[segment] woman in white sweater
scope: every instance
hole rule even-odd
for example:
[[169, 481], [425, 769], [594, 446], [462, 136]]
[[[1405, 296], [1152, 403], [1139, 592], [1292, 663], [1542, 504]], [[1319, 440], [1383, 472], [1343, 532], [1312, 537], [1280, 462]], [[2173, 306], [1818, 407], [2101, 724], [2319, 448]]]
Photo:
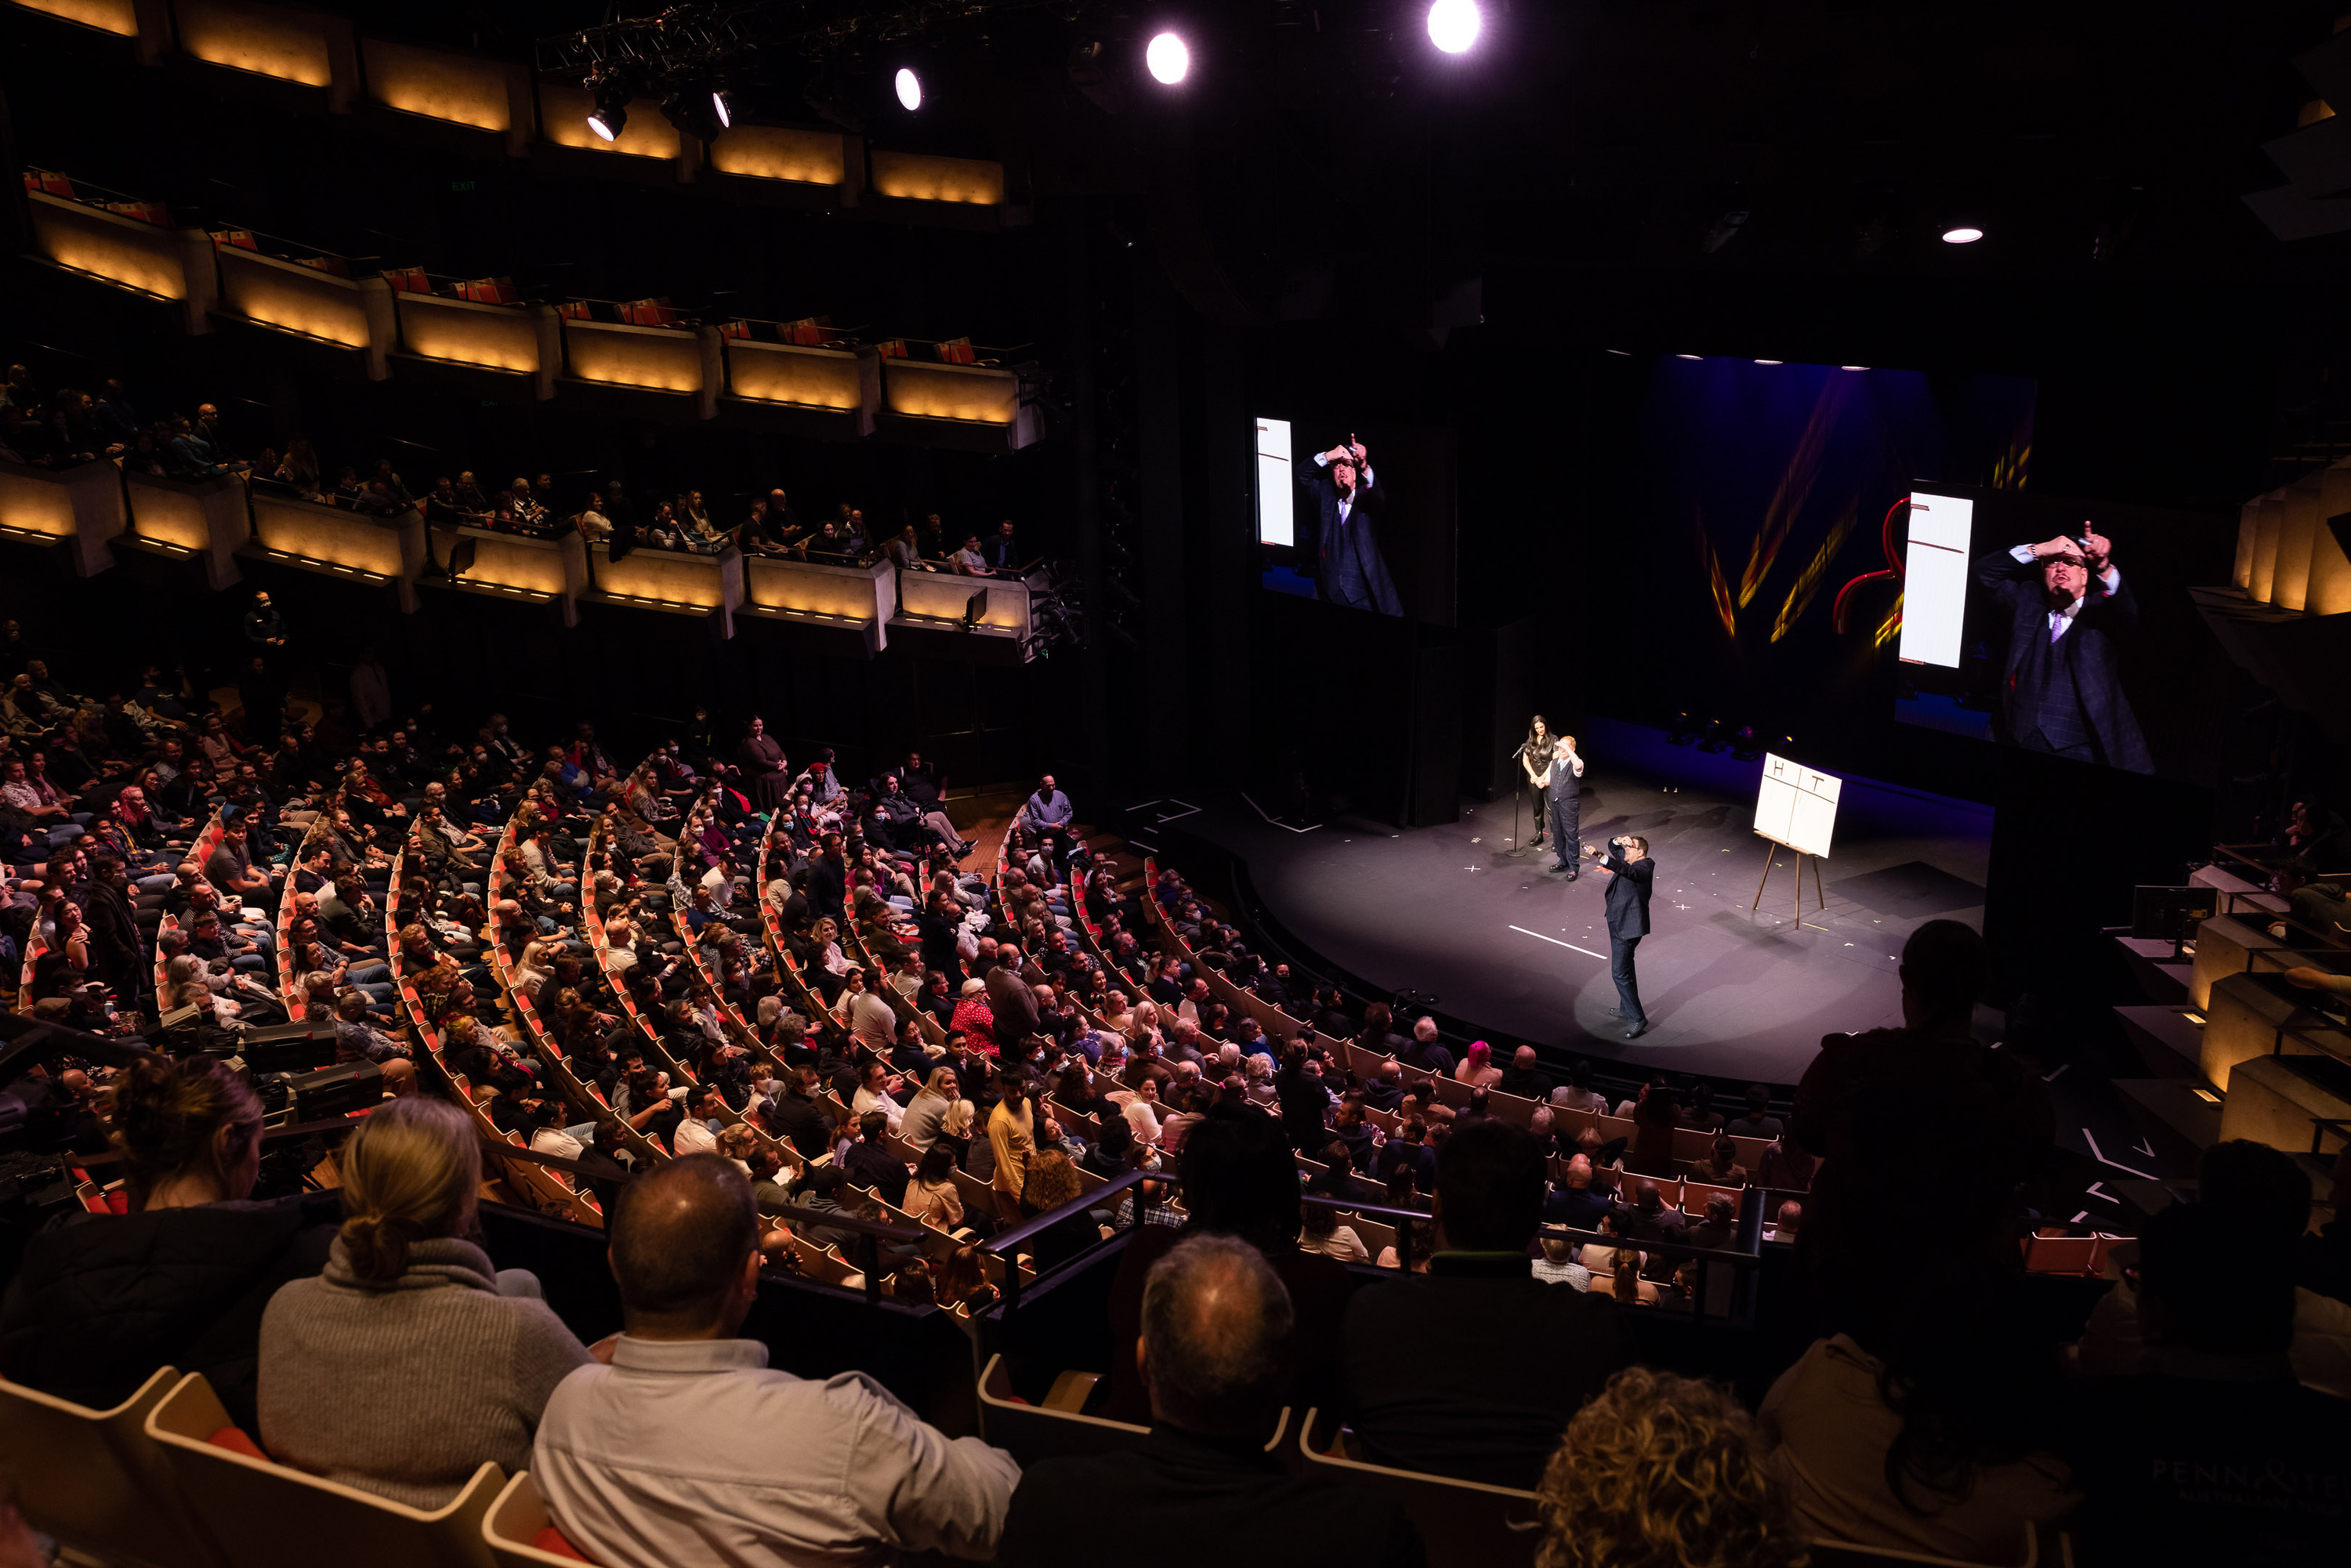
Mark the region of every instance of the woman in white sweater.
[[352, 1135], [340, 1160], [345, 1218], [322, 1275], [282, 1287], [262, 1318], [258, 1362], [259, 1442], [277, 1461], [419, 1508], [436, 1509], [455, 1497], [483, 1461], [495, 1461], [509, 1473], [528, 1468], [538, 1421], [557, 1384], [589, 1359], [589, 1352], [540, 1300], [528, 1275], [500, 1276], [483, 1249], [468, 1240], [482, 1175], [475, 1134], [465, 1113], [445, 1103], [411, 1096], [373, 1112]]

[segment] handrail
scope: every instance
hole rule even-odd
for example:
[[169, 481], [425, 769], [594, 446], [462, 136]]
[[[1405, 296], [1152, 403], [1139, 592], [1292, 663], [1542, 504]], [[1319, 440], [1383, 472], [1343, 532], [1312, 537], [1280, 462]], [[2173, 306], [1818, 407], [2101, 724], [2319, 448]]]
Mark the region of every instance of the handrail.
[[[1019, 1268], [1014, 1251], [1019, 1244], [1078, 1214], [1089, 1212], [1102, 1206], [1102, 1202], [1149, 1179], [1166, 1179], [1165, 1173], [1134, 1168], [1071, 1201], [1019, 1224], [1004, 1228], [979, 1245], [982, 1250], [1004, 1261], [1002, 1296], [1003, 1307], [1008, 1316], [1018, 1310], [1020, 1291]], [[1078, 1260], [1073, 1258], [1058, 1267], [1064, 1267]]]

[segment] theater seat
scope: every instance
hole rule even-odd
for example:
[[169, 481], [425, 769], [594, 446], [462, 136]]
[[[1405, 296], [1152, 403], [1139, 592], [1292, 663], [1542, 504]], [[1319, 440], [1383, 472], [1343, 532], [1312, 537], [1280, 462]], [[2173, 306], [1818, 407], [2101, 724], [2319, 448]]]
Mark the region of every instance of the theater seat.
[[535, 1568], [590, 1562], [556, 1527], [528, 1472], [522, 1472], [508, 1479], [481, 1520], [481, 1534], [496, 1568]]
[[110, 1410], [96, 1410], [0, 1380], [0, 1469], [16, 1481], [18, 1505], [29, 1523], [82, 1557], [131, 1568], [193, 1564], [220, 1568], [226, 1563], [186, 1508], [163, 1452], [145, 1430], [146, 1419], [183, 1379], [175, 1368], [161, 1367], [122, 1404]]
[[309, 1568], [329, 1561], [338, 1568], [489, 1568], [491, 1559], [479, 1525], [506, 1479], [498, 1465], [484, 1462], [456, 1498], [439, 1510], [425, 1511], [232, 1449], [214, 1441], [214, 1435], [234, 1425], [202, 1375], [189, 1375], [147, 1414], [143, 1430], [157, 1445], [199, 1521], [235, 1568]]
[[1541, 1535], [1535, 1493], [1372, 1464], [1348, 1455], [1350, 1433], [1327, 1424], [1318, 1409], [1309, 1409], [1297, 1443], [1305, 1471], [1363, 1483], [1395, 1499], [1419, 1530], [1432, 1568], [1519, 1568], [1533, 1563]]
[[[1987, 1568], [1982, 1563], [1904, 1551], [1819, 1539], [1807, 1541], [1813, 1568], [1887, 1568], [1896, 1564], [1907, 1564], [1918, 1568]], [[2019, 1554], [1998, 1568], [2044, 1568], [2043, 1546], [2035, 1526], [2028, 1520], [2024, 1524]], [[2070, 1568], [2073, 1561], [2070, 1538], [2062, 1533], [2054, 1536], [2046, 1561], [2048, 1568]]]

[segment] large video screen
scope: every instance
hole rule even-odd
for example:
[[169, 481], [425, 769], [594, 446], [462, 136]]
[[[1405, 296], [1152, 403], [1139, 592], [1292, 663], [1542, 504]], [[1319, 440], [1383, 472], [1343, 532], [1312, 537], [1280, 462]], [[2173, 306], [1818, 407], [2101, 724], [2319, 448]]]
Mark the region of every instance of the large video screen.
[[1259, 417], [1253, 420], [1256, 521], [1261, 585], [1270, 591], [1379, 614], [1450, 624], [1454, 618], [1455, 455], [1451, 433], [1416, 427], [1376, 427], [1339, 417]]
[[2073, 501], [2020, 491], [1918, 487], [1909, 492], [1901, 566], [1896, 716], [1903, 722], [2109, 768], [2209, 782], [2222, 714], [2220, 675], [2227, 664], [2189, 597], [2190, 585], [2227, 580], [2233, 534], [2230, 519]]

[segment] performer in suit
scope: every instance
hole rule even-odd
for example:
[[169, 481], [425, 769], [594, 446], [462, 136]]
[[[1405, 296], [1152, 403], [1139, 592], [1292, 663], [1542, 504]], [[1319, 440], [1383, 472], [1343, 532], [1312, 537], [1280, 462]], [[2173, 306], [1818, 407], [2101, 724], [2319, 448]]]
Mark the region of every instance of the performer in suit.
[[1998, 601], [2006, 622], [1997, 737], [2005, 744], [2143, 773], [2154, 771], [2150, 754], [2120, 682], [2117, 639], [2137, 624], [2137, 601], [2111, 560], [2110, 542], [2085, 523], [2079, 539], [2060, 537], [1984, 557], [1975, 564], [1976, 581]]
[[1610, 841], [1606, 853], [1595, 846], [1584, 846], [1584, 854], [1604, 860], [1604, 870], [1610, 877], [1605, 895], [1605, 913], [1611, 937], [1611, 974], [1619, 994], [1620, 1007], [1613, 1012], [1628, 1025], [1624, 1039], [1638, 1039], [1649, 1027], [1638, 996], [1635, 955], [1638, 943], [1649, 931], [1648, 909], [1655, 869], [1645, 837], [1624, 834]]
[[1373, 531], [1372, 517], [1385, 498], [1375, 484], [1364, 446], [1355, 442], [1313, 455], [1311, 468], [1301, 470], [1298, 479], [1316, 501], [1317, 517], [1314, 537], [1318, 596], [1323, 601], [1399, 617], [1404, 612]]
[[1541, 779], [1547, 791], [1551, 830], [1556, 862], [1549, 870], [1565, 874], [1565, 880], [1575, 881], [1578, 873], [1573, 853], [1580, 838], [1580, 780], [1584, 769], [1584, 760], [1576, 753], [1573, 737], [1561, 734], [1554, 742], [1552, 758]]

